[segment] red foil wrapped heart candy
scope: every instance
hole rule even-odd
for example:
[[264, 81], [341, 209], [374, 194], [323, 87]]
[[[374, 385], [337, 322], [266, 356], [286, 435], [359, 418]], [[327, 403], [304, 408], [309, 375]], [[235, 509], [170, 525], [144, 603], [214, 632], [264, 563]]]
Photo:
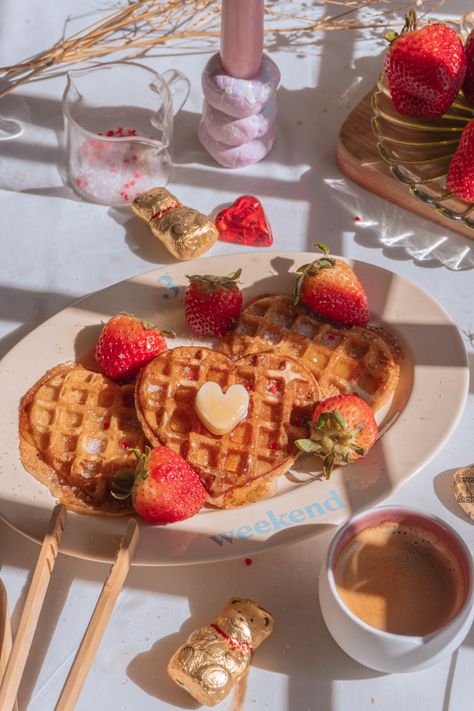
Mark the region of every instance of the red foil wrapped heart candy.
[[220, 211], [215, 219], [215, 223], [220, 235], [218, 240], [227, 242], [250, 246], [264, 247], [269, 246], [273, 243], [272, 231], [260, 202], [256, 197], [248, 195], [238, 197], [232, 205]]

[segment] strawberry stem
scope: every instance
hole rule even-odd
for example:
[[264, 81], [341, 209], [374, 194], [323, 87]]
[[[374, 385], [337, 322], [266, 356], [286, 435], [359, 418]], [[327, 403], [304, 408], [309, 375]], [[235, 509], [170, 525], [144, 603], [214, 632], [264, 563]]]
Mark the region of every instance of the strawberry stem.
[[335, 259], [329, 256], [329, 248], [322, 243], [316, 243], [313, 245], [319, 247], [323, 253], [323, 256], [315, 260], [311, 263], [298, 268], [297, 271], [297, 276], [294, 291], [294, 304], [296, 305], [300, 299], [301, 292], [304, 284], [305, 278], [307, 277], [315, 276], [320, 270], [335, 267], [336, 263]]
[[186, 275], [190, 282], [200, 284], [205, 292], [208, 293], [216, 290], [219, 288], [229, 289], [238, 288], [239, 281], [242, 271], [241, 267], [234, 272], [226, 276], [202, 275]]
[[398, 33], [392, 30], [387, 31], [384, 35], [384, 39], [388, 42], [391, 43], [404, 34], [416, 30], [417, 26], [417, 17], [415, 9], [411, 8], [409, 12], [405, 17], [405, 23], [400, 33]]

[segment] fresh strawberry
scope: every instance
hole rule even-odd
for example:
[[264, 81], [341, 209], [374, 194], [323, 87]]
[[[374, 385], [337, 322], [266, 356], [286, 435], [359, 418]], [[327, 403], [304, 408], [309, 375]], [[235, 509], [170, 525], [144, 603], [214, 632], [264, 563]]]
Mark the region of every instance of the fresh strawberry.
[[472, 30], [468, 37], [464, 47], [467, 67], [464, 82], [461, 88], [466, 99], [469, 103], [474, 104], [474, 30]]
[[366, 325], [369, 317], [367, 297], [362, 286], [350, 266], [341, 260], [328, 256], [329, 251], [326, 245], [317, 243], [325, 254], [311, 263], [298, 269], [298, 275], [294, 294], [296, 303], [300, 300], [310, 309], [320, 316], [334, 322], [347, 325]]
[[221, 337], [231, 330], [239, 317], [243, 301], [243, 297], [238, 285], [238, 281], [241, 274], [241, 268], [226, 277], [220, 277], [208, 275], [201, 276], [197, 275], [188, 276], [190, 283], [186, 291], [184, 299], [186, 321], [193, 332], [201, 336], [214, 336]]
[[312, 424], [310, 439], [301, 439], [296, 441], [297, 448], [305, 452], [314, 452], [323, 459], [324, 475], [328, 479], [335, 465], [345, 465], [364, 456], [377, 440], [378, 430], [372, 409], [363, 399], [356, 395], [350, 394], [344, 394], [331, 397], [317, 404], [312, 417]]
[[469, 203], [474, 202], [474, 120], [471, 120], [463, 130], [460, 141], [448, 169], [447, 183], [448, 189], [461, 199]]
[[385, 59], [384, 69], [394, 105], [399, 113], [415, 117], [433, 118], [442, 116], [453, 102], [462, 86], [466, 71], [466, 59], [462, 42], [455, 30], [443, 24], [430, 24], [416, 30], [416, 13], [412, 9], [406, 17], [405, 25], [400, 34], [388, 31], [385, 36], [390, 43]]
[[162, 525], [184, 520], [196, 514], [204, 504], [206, 493], [197, 473], [182, 456], [165, 446], [158, 446], [151, 449], [147, 448], [144, 454], [134, 449], [138, 462], [135, 470], [122, 469], [115, 475], [112, 485], [112, 494], [115, 498], [124, 499], [131, 495], [134, 509], [139, 516], [149, 522]]
[[155, 325], [144, 321], [130, 314], [120, 313], [111, 318], [105, 325], [98, 339], [95, 350], [95, 359], [107, 377], [115, 381], [131, 380], [143, 366], [168, 347], [164, 336], [174, 337], [174, 333], [167, 331], [159, 331]]

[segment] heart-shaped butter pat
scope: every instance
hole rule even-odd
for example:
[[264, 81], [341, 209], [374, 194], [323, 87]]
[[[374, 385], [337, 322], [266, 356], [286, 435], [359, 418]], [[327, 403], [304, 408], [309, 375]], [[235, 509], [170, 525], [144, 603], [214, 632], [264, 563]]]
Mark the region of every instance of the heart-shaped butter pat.
[[203, 425], [211, 432], [216, 435], [224, 435], [233, 430], [247, 415], [249, 404], [249, 393], [242, 384], [234, 384], [224, 394], [219, 384], [209, 380], [201, 386], [196, 396], [195, 403], [196, 412]]

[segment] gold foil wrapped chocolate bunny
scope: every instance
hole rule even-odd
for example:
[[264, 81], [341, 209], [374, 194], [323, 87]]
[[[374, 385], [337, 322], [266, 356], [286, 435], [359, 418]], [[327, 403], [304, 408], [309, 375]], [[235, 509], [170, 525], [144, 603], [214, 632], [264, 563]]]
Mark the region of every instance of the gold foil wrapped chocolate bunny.
[[214, 706], [226, 697], [235, 683], [245, 675], [251, 662], [253, 651], [273, 632], [273, 619], [270, 613], [249, 599], [234, 598], [224, 607], [213, 622], [194, 631], [173, 656], [168, 665], [168, 673], [174, 681], [185, 689], [200, 703], [209, 706]]
[[208, 250], [219, 237], [219, 233], [212, 220], [194, 209], [183, 206], [177, 198], [164, 188], [155, 188], [138, 195], [132, 203], [132, 208], [136, 214], [148, 223], [154, 236], [161, 241], [174, 257], [180, 260], [194, 259]]

